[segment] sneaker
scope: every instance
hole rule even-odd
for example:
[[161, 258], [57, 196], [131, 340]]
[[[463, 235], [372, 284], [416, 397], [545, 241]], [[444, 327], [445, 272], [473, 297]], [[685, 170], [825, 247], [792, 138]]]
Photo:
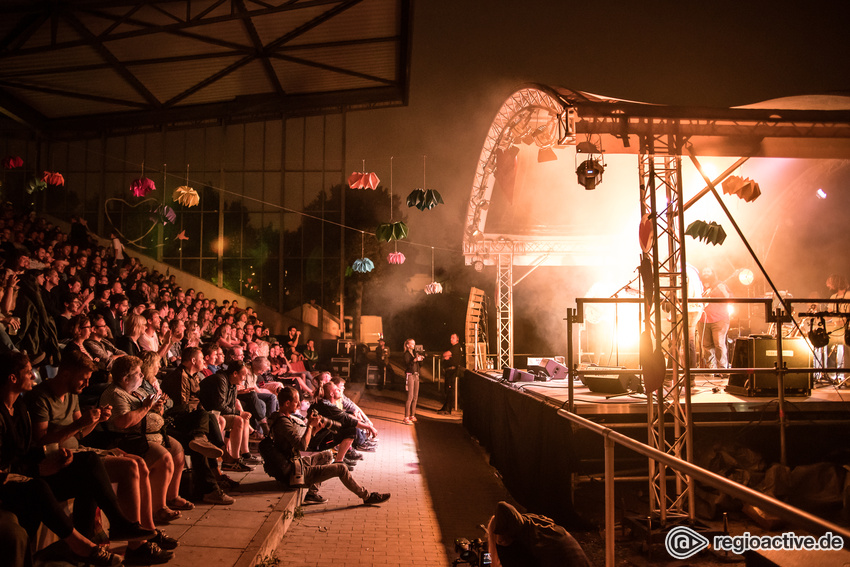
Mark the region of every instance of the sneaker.
[[356, 466], [359, 462], [357, 460], [351, 459], [346, 456], [343, 460], [343, 464], [344, 463], [351, 466], [352, 467]]
[[223, 462], [220, 468], [224, 471], [235, 472], [249, 472], [253, 470], [253, 468], [244, 463], [240, 458], [236, 460], [231, 462]]
[[385, 493], [371, 492], [364, 500], [364, 505], [373, 505], [381, 503], [386, 501], [391, 497], [390, 493]]
[[376, 448], [375, 445], [367, 445], [361, 444], [356, 447], [358, 451], [363, 452], [375, 452]]
[[132, 565], [149, 565], [166, 563], [171, 560], [173, 556], [173, 552], [164, 550], [155, 543], [148, 541], [135, 549], [126, 548], [124, 559], [125, 564]]
[[179, 545], [178, 540], [167, 535], [164, 531], [157, 529], [157, 535], [147, 541], [157, 544], [161, 549], [168, 551], [173, 550]]
[[219, 448], [214, 445], [208, 440], [206, 436], [200, 436], [191, 440], [188, 445], [189, 449], [196, 452], [205, 457], [216, 459], [222, 457], [225, 453]]
[[365, 457], [361, 454], [352, 449], [349, 449], [346, 454], [345, 458], [347, 458], [353, 460], [361, 460]]
[[216, 476], [216, 481], [221, 488], [226, 491], [230, 491], [238, 489], [241, 485], [240, 482], [235, 480], [223, 473]]
[[316, 504], [324, 503], [328, 501], [328, 499], [324, 497], [317, 493], [310, 493], [308, 492], [304, 499], [304, 503], [318, 503]]
[[403, 423], [403, 424], [408, 425], [413, 425], [413, 420], [409, 418], [404, 418]]
[[221, 488], [217, 488], [203, 496], [203, 502], [216, 505], [231, 505], [236, 501], [232, 497], [223, 492]]
[[145, 540], [157, 535], [155, 530], [143, 528], [138, 522], [133, 522], [126, 521], [122, 522], [116, 522], [116, 524], [110, 526], [109, 533], [109, 537], [111, 541], [122, 541]]
[[243, 453], [240, 460], [244, 463], [248, 465], [262, 465], [264, 462], [262, 458], [258, 456], [253, 455], [250, 453]]
[[414, 416], [412, 416], [409, 418], [412, 422], [416, 422], [417, 420], [418, 419]]
[[117, 567], [123, 564], [123, 558], [119, 555], [115, 554], [100, 546], [95, 546], [87, 556], [79, 556], [72, 553], [71, 562], [74, 564], [82, 563], [94, 567]]

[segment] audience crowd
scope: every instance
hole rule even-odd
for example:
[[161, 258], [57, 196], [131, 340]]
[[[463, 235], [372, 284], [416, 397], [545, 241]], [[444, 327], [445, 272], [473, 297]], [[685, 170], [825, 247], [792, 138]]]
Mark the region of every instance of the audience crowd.
[[[0, 477], [0, 548], [12, 554], [12, 565], [27, 565], [29, 542], [42, 522], [62, 540], [71, 560], [96, 565], [167, 563], [179, 543], [157, 527], [174, 520], [196, 503], [231, 504], [239, 483], [226, 473], [248, 471], [260, 464], [288, 490], [308, 485], [307, 502], [324, 502], [317, 489], [320, 482], [336, 476], [369, 505], [385, 501], [390, 495], [365, 491], [349, 475], [365, 451], [375, 451], [378, 432], [365, 414], [344, 395], [344, 381], [317, 370], [318, 357], [312, 340], [305, 342], [296, 327], [291, 327], [280, 343], [252, 309], [181, 287], [175, 276], [149, 269], [121, 248], [97, 246], [83, 221], [74, 217], [68, 234], [33, 213], [18, 216], [8, 203], [0, 211], [0, 312]], [[113, 554], [105, 544], [112, 540], [129, 542], [124, 556]], [[262, 457], [251, 451], [251, 438], [259, 440]], [[59, 503], [74, 497], [71, 515]], [[293, 462], [308, 468], [293, 472]]]

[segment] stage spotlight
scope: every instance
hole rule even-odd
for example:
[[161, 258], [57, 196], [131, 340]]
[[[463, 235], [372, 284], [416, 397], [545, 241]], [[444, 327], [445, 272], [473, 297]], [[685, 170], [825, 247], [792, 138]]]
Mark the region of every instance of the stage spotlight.
[[819, 188], [816, 193], [817, 197], [822, 200], [827, 198], [827, 193], [821, 188]]
[[576, 171], [578, 182], [580, 185], [584, 186], [586, 190], [593, 190], [602, 180], [602, 176], [604, 172], [604, 167], [602, 163], [595, 159], [588, 159], [581, 163], [578, 167]]
[[576, 147], [576, 153], [598, 154], [602, 152], [596, 145], [589, 141], [585, 141], [577, 144]]
[[551, 146], [547, 147], [543, 147], [538, 150], [538, 155], [537, 159], [538, 163], [542, 163], [547, 162], [554, 161], [558, 159], [556, 154]]
[[474, 261], [473, 266], [476, 272], [482, 272], [484, 268], [484, 264], [482, 260], [478, 260]]
[[738, 274], [738, 278], [740, 283], [745, 286], [748, 286], [752, 284], [754, 280], [754, 276], [753, 272], [749, 269], [744, 268], [740, 270]]

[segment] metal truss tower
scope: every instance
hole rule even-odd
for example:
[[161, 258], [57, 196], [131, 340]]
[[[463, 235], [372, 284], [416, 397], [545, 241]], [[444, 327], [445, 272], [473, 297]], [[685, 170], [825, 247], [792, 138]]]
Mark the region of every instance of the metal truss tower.
[[514, 261], [512, 253], [502, 253], [498, 255], [497, 276], [497, 321], [498, 343], [498, 368], [513, 368], [513, 306], [512, 293], [514, 284], [513, 275], [513, 265]]
[[[641, 212], [645, 221], [651, 224], [651, 248], [645, 256], [652, 266], [652, 284], [657, 293], [651, 295], [646, 289], [647, 305], [646, 319], [651, 330], [654, 348], [661, 348], [671, 363], [664, 386], [648, 397], [647, 420], [649, 446], [692, 462], [692, 428], [690, 397], [690, 372], [691, 364], [688, 340], [687, 286], [684, 235], [683, 198], [681, 180], [681, 156], [684, 139], [674, 134], [642, 137], [639, 160]], [[693, 518], [692, 486], [688, 477], [671, 470], [676, 488], [668, 487], [668, 468], [650, 459], [650, 510], [662, 523]], [[672, 425], [672, 438], [667, 431], [668, 424]]]

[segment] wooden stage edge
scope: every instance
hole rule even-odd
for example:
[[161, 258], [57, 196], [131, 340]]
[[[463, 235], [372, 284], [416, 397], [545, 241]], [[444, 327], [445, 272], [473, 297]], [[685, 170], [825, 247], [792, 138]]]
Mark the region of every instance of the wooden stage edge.
[[[778, 397], [749, 397], [726, 393], [726, 379], [697, 377], [691, 396], [691, 412], [695, 423], [719, 422], [727, 425], [731, 422], [749, 422], [756, 418], [763, 424], [773, 421], [773, 416], [778, 421]], [[615, 395], [591, 391], [579, 381], [574, 381], [575, 413], [595, 421], [617, 423], [646, 423], [647, 396], [640, 394], [629, 394]], [[850, 389], [830, 386], [819, 386], [811, 391], [809, 396], [785, 395], [785, 406], [789, 424], [800, 420], [821, 422], [832, 421], [850, 422]], [[502, 383], [504, 387], [518, 390], [554, 407], [566, 408], [568, 404], [568, 380], [561, 380], [507, 383], [503, 381], [501, 372], [490, 371], [486, 372], [476, 371], [477, 375]]]

